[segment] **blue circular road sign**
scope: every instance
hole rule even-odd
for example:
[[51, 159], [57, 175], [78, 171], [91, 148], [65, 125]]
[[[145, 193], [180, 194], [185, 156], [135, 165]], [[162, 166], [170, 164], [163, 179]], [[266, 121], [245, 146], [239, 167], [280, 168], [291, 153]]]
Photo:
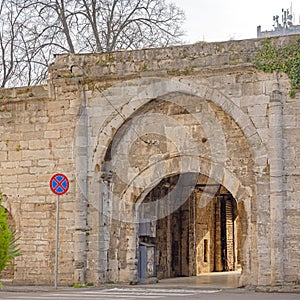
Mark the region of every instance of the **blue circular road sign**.
[[61, 195], [65, 194], [68, 191], [69, 187], [69, 181], [67, 177], [63, 174], [54, 174], [50, 180], [50, 188], [54, 194]]

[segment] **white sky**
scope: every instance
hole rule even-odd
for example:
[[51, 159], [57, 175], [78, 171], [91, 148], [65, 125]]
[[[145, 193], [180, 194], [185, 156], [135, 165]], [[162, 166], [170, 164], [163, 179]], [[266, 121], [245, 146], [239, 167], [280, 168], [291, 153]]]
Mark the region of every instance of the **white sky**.
[[187, 34], [186, 39], [186, 43], [193, 43], [199, 41], [213, 42], [214, 41], [223, 41], [231, 39], [241, 39], [256, 38], [257, 28], [258, 24], [262, 26], [262, 31], [273, 29], [273, 15], [279, 15], [279, 20], [281, 23], [282, 8], [290, 10], [291, 2], [294, 16], [294, 24], [299, 24], [300, 8], [300, 0], [222, 0], [169, 0], [166, 2], [172, 2], [185, 11], [186, 19], [184, 29]]

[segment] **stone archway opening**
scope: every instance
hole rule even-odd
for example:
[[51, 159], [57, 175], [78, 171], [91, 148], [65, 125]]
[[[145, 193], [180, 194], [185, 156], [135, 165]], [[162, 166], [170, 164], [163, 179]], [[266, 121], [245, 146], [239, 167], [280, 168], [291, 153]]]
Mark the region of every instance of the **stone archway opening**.
[[[242, 247], [241, 224], [237, 202], [229, 191], [222, 185], [202, 174], [190, 173], [166, 177], [148, 193], [139, 207], [139, 217], [140, 221], [138, 234], [139, 248], [138, 254], [139, 280], [142, 281], [146, 278], [156, 277], [159, 279], [196, 276], [204, 273], [230, 271], [235, 271], [241, 268]], [[158, 205], [151, 205], [156, 209], [157, 216], [164, 216], [156, 219], [153, 218], [153, 212], [147, 211], [147, 205], [156, 201]], [[178, 183], [181, 175], [181, 186], [178, 190]], [[177, 192], [172, 195], [172, 191], [176, 185]], [[163, 202], [157, 200], [165, 198]]]
[[[255, 243], [251, 243], [252, 233], [250, 224], [252, 215], [252, 204], [256, 199], [252, 188], [255, 181], [253, 170], [254, 163], [249, 144], [245, 135], [236, 122], [220, 107], [210, 100], [193, 95], [176, 91], [152, 99], [139, 108], [115, 131], [111, 128], [107, 128], [107, 136], [110, 140], [102, 150], [106, 152], [99, 165], [106, 192], [101, 195], [101, 210], [104, 214], [113, 218], [103, 225], [104, 235], [107, 231], [107, 249], [101, 254], [105, 263], [103, 270], [107, 279], [135, 283], [149, 277], [168, 278], [180, 276], [192, 276], [210, 272], [237, 270], [242, 264], [243, 273], [240, 278], [241, 285], [248, 281], [252, 260], [249, 256], [254, 253]], [[231, 210], [232, 225], [225, 221], [213, 222], [216, 214], [221, 218], [227, 210]], [[225, 235], [231, 225], [232, 236]], [[194, 177], [191, 185], [188, 178], [191, 173]], [[229, 249], [229, 239], [235, 248]], [[98, 145], [104, 144], [100, 138]]]

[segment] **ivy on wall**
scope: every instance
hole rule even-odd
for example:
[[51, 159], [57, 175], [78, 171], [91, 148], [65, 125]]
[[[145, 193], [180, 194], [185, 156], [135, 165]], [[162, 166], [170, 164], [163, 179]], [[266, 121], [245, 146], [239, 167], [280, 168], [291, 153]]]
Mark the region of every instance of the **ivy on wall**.
[[279, 47], [274, 46], [268, 38], [262, 42], [262, 48], [258, 49], [258, 53], [253, 62], [256, 67], [260, 70], [267, 72], [283, 72], [287, 74], [291, 81], [291, 89], [289, 93], [290, 97], [295, 98], [296, 90], [300, 89], [300, 39], [295, 43]]

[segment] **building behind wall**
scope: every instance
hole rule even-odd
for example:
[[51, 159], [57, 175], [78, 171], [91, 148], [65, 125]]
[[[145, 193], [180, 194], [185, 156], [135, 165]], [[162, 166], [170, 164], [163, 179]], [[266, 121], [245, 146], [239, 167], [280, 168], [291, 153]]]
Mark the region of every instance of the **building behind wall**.
[[273, 24], [274, 29], [270, 30], [262, 31], [260, 26], [257, 27], [257, 37], [259, 38], [264, 37], [283, 36], [287, 35], [300, 34], [300, 24], [297, 25], [293, 23], [297, 21], [295, 19], [294, 21], [294, 16], [291, 9], [290, 10], [286, 10], [282, 9], [282, 16], [281, 18], [282, 22], [281, 24], [279, 15], [273, 16], [274, 26]]

